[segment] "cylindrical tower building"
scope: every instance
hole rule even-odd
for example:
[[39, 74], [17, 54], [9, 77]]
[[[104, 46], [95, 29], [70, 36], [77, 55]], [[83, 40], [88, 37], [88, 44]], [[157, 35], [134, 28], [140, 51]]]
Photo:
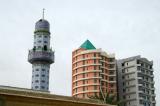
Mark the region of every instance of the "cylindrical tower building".
[[28, 60], [32, 65], [32, 89], [37, 90], [48, 91], [49, 89], [49, 77], [50, 63], [51, 65], [54, 61], [54, 53], [51, 48], [50, 45], [50, 26], [48, 21], [44, 19], [41, 19], [37, 22], [36, 22], [34, 34], [34, 45], [32, 50], [29, 50], [28, 59]]
[[80, 47], [72, 52], [72, 96], [80, 98], [88, 98], [102, 95], [103, 97], [107, 96], [106, 93], [108, 93], [115, 96], [117, 95], [117, 88], [116, 90], [117, 85], [116, 78], [116, 68], [115, 55], [113, 54], [108, 54], [100, 49], [96, 49], [92, 43], [88, 40], [86, 40]]

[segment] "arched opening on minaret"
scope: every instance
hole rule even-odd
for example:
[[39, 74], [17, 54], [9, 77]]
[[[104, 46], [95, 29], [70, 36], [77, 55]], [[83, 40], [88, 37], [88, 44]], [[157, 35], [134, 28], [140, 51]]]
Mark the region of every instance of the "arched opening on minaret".
[[47, 51], [47, 45], [44, 45], [44, 51]]
[[33, 49], [34, 52], [36, 50], [36, 46], [34, 46]]

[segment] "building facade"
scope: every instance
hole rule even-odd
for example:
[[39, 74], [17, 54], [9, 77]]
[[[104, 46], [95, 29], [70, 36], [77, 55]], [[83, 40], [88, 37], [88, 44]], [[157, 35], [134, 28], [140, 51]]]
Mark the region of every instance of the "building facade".
[[12, 87], [0, 86], [0, 106], [117, 106], [115, 105], [110, 105], [101, 103], [96, 100], [86, 99], [81, 99], [72, 97], [49, 94], [48, 92], [45, 92], [34, 90], [29, 89], [21, 88]]
[[30, 50], [29, 49], [28, 60], [32, 65], [32, 89], [37, 90], [48, 91], [49, 89], [49, 77], [50, 63], [51, 65], [54, 61], [54, 53], [51, 48], [50, 45], [50, 26], [48, 21], [43, 18], [44, 19], [41, 19], [37, 22], [36, 22], [34, 34], [34, 39], [33, 48], [34, 49]]
[[121, 106], [156, 106], [155, 95], [154, 81], [153, 68], [153, 62], [148, 60], [145, 58], [141, 58], [141, 56], [140, 56], [129, 57], [131, 58], [122, 59], [117, 61], [118, 83], [118, 94], [119, 100], [123, 101], [123, 105]]
[[86, 40], [80, 47], [72, 52], [72, 96], [80, 98], [87, 98], [95, 96], [99, 96], [101, 93], [103, 97], [107, 94], [105, 93], [108, 92], [115, 95], [117, 94], [117, 88], [116, 83], [117, 85], [116, 78], [116, 63], [114, 54], [108, 54], [100, 49], [96, 49], [93, 45], [89, 40]]

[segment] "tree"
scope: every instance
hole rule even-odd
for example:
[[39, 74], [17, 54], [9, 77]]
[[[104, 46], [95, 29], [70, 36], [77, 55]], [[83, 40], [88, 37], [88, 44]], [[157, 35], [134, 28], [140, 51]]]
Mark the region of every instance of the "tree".
[[118, 105], [122, 103], [121, 101], [117, 101], [117, 98], [115, 94], [109, 94], [111, 93], [106, 91], [106, 96], [105, 94], [104, 99], [102, 93], [99, 93], [99, 97], [98, 95], [92, 96], [89, 97], [89, 98], [98, 100], [98, 102], [102, 102], [102, 103], [114, 105]]

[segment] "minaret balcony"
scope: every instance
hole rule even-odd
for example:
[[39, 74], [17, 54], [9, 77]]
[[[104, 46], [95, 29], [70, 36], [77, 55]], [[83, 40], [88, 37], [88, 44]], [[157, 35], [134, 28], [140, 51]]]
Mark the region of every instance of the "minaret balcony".
[[31, 63], [42, 62], [51, 64], [54, 63], [54, 52], [52, 51], [39, 51], [29, 50], [28, 59], [29, 62]]

